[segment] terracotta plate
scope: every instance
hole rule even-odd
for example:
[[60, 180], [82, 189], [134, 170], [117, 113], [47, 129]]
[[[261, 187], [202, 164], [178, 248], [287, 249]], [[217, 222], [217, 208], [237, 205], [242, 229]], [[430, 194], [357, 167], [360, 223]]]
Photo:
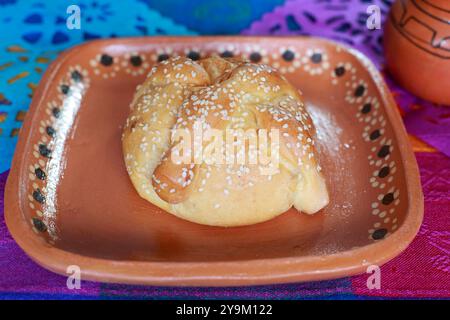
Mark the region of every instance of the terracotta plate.
[[[359, 53], [332, 42], [314, 38], [165, 37], [120, 39], [91, 42], [74, 48], [60, 56], [42, 79], [21, 132], [6, 190], [5, 208], [7, 224], [15, 240], [37, 263], [62, 275], [69, 265], [79, 265], [84, 279], [142, 284], [219, 286], [278, 283], [336, 278], [366, 271], [367, 265], [384, 263], [404, 250], [418, 231], [423, 215], [423, 202], [417, 166], [396, 106], [380, 75], [369, 61]], [[240, 56], [276, 67], [294, 84], [304, 92], [308, 107], [318, 131], [316, 141], [329, 188], [331, 203], [320, 213], [310, 216], [291, 210], [270, 221], [252, 226], [233, 228], [208, 227], [184, 221], [164, 212], [139, 197], [128, 178], [122, 157], [120, 136], [134, 90], [155, 62], [176, 54], [187, 55], [194, 59], [211, 53]]]

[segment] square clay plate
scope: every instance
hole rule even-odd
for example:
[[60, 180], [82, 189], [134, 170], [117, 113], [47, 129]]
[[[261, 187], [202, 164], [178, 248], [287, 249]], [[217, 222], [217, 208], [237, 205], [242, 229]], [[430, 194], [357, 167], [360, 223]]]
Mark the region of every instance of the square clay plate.
[[[423, 199], [416, 162], [395, 104], [381, 76], [370, 62], [359, 53], [336, 43], [314, 38], [188, 37], [156, 37], [95, 41], [74, 48], [62, 54], [46, 73], [36, 92], [21, 133], [7, 185], [5, 208], [8, 227], [15, 240], [31, 258], [47, 269], [64, 274], [68, 265], [79, 265], [82, 271], [82, 278], [101, 281], [159, 285], [197, 285], [202, 286], [247, 285], [330, 279], [365, 272], [368, 265], [385, 263], [406, 248], [418, 231], [423, 215]], [[164, 212], [138, 196], [126, 173], [121, 148], [121, 132], [134, 91], [156, 61], [174, 55], [205, 56], [214, 53], [237, 56], [277, 67], [295, 86], [302, 90], [317, 130], [316, 143], [332, 201], [323, 211], [311, 216], [291, 210], [270, 221], [251, 226], [232, 228], [209, 227], [184, 221]]]

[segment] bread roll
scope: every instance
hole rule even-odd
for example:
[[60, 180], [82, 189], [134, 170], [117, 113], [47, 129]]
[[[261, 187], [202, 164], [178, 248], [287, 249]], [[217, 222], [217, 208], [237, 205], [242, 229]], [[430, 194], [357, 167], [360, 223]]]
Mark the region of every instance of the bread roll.
[[153, 67], [145, 82], [139, 86], [131, 104], [131, 111], [123, 131], [123, 150], [126, 167], [132, 182], [140, 196], [162, 209], [183, 219], [202, 224], [214, 226], [241, 226], [266, 221], [286, 211], [293, 206], [298, 210], [308, 214], [315, 213], [327, 205], [329, 200], [326, 186], [316, 155], [313, 137], [315, 129], [310, 117], [305, 109], [301, 94], [282, 76], [274, 69], [268, 66], [214, 56], [196, 61], [181, 57], [174, 57]]

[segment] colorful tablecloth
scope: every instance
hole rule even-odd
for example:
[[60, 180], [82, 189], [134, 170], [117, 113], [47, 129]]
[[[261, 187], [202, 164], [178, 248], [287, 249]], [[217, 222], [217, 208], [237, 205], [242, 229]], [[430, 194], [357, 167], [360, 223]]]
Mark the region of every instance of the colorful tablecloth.
[[[366, 54], [383, 71], [382, 46], [382, 30], [367, 30], [366, 25], [368, 5], [378, 5], [384, 20], [392, 0], [275, 0], [267, 1], [245, 0], [206, 0], [184, 3], [175, 0], [154, 2], [149, 0], [131, 1], [86, 0], [0, 0], [0, 173], [0, 198], [0, 298], [56, 298], [60, 299], [75, 298], [245, 298], [306, 299], [315, 298], [356, 299], [390, 297], [450, 297], [450, 108], [429, 103], [416, 98], [399, 87], [386, 75], [386, 79], [400, 108], [418, 160], [425, 197], [425, 216], [423, 225], [417, 237], [405, 252], [381, 268], [381, 289], [368, 290], [366, 283], [368, 274], [335, 280], [297, 284], [228, 288], [177, 288], [105, 284], [83, 281], [81, 290], [69, 290], [66, 286], [66, 278], [44, 270], [31, 261], [15, 243], [8, 232], [3, 217], [3, 190], [20, 126], [29, 105], [34, 89], [48, 64], [61, 51], [78, 43], [97, 38], [145, 35], [225, 34], [270, 35], [316, 35], [334, 39], [352, 45]], [[81, 10], [81, 30], [68, 30], [66, 26], [67, 6], [77, 4]]]

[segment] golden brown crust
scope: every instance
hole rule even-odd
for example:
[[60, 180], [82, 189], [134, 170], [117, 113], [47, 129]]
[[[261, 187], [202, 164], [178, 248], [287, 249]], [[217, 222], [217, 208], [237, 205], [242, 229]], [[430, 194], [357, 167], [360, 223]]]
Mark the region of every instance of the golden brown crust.
[[[177, 57], [163, 62], [152, 69], [146, 81], [137, 90], [123, 134], [123, 147], [126, 165], [133, 184], [142, 197], [169, 212], [188, 220], [208, 225], [229, 226], [244, 225], [264, 221], [284, 212], [293, 205], [299, 210], [309, 213], [315, 213], [328, 203], [327, 190], [316, 159], [313, 139], [314, 127], [311, 118], [305, 109], [300, 93], [272, 68], [243, 61], [213, 57], [194, 62], [186, 58]], [[240, 163], [208, 164], [206, 159], [198, 161], [196, 152], [192, 151], [188, 163], [178, 163], [172, 159], [174, 154], [179, 155], [182, 141], [174, 132], [194, 132], [199, 129], [218, 129], [225, 136], [226, 129], [243, 130], [277, 129], [279, 133], [280, 168], [270, 174], [262, 173], [262, 163]], [[212, 146], [211, 140], [200, 142], [203, 152]], [[190, 144], [196, 145], [192, 134]]]

